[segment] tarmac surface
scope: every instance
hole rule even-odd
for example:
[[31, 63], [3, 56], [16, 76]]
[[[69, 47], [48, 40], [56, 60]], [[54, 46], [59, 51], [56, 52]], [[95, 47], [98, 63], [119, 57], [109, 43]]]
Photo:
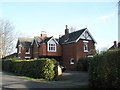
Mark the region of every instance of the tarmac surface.
[[2, 88], [9, 88], [13, 89], [17, 88], [15, 89], [19, 88], [17, 89], [22, 88], [24, 88], [29, 90], [31, 88], [66, 88], [75, 87], [79, 86], [88, 85], [88, 73], [86, 72], [70, 71], [65, 71], [59, 79], [58, 81], [46, 81], [30, 80], [26, 79], [19, 76], [14, 75], [14, 74], [3, 72], [2, 73]]

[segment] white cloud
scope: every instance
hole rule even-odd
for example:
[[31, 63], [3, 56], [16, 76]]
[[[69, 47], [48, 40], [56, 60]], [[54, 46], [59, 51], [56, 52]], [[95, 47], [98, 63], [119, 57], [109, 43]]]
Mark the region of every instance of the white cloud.
[[117, 12], [115, 11], [111, 13], [106, 15], [102, 16], [99, 17], [99, 20], [106, 20], [117, 14]]

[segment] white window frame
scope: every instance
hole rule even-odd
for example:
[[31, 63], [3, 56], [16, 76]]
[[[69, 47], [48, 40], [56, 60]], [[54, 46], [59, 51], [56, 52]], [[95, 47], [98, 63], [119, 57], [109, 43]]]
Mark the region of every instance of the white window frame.
[[30, 59], [32, 57], [26, 56], [25, 59]]
[[[83, 41], [84, 45], [83, 44], [84, 52], [88, 52], [88, 41]], [[86, 44], [86, 48], [85, 50], [85, 46]]]
[[[48, 48], [47, 46], [48, 50], [47, 48], [48, 52], [56, 52], [56, 42], [52, 39], [54, 42], [55, 43], [51, 43], [51, 39], [47, 44], [48, 44]], [[54, 50], [51, 49], [54, 48]]]
[[25, 54], [30, 54], [30, 48], [28, 47], [26, 47], [26, 49], [29, 48], [28, 52], [25, 52]]
[[70, 60], [70, 64], [74, 64], [76, 62], [71, 61], [75, 59], [73, 58], [71, 58]]
[[89, 58], [93, 58], [93, 55], [88, 55], [87, 57]]
[[[49, 52], [56, 52], [56, 44], [50, 44], [50, 43], [48, 44], [48, 50]], [[53, 48], [54, 48], [54, 49]], [[52, 49], [53, 49], [53, 50]]]
[[22, 47], [20, 44], [18, 47], [18, 52], [20, 55]]

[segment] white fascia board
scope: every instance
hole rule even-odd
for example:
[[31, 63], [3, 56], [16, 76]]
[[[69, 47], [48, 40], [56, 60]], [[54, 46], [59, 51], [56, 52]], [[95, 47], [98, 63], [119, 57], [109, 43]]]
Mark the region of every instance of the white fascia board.
[[35, 40], [35, 42], [37, 46], [38, 47], [39, 47], [36, 41], [34, 38], [31, 44], [32, 46], [34, 41]]
[[34, 40], [33, 38], [31, 45], [33, 45]]
[[86, 31], [86, 29], [79, 37], [75, 42], [77, 42], [82, 36]]
[[52, 37], [47, 43], [48, 43], [53, 39], [57, 45], [58, 43], [52, 35]]
[[95, 43], [97, 43], [94, 38], [93, 38], [91, 34], [88, 30], [87, 28], [79, 37], [75, 42], [77, 42], [82, 36], [86, 31], [88, 32]]
[[97, 43], [90, 32], [89, 33], [88, 29], [86, 29], [87, 31], [90, 35], [94, 42]]
[[[23, 47], [22, 46], [22, 45], [20, 41], [21, 40], [18, 40], [17, 45]], [[18, 41], [20, 44], [18, 45]]]
[[19, 48], [19, 46], [22, 47], [22, 46], [21, 42], [18, 46]]

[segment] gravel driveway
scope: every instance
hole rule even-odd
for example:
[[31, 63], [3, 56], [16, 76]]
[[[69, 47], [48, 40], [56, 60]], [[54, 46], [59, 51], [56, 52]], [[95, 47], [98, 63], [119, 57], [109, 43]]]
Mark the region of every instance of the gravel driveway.
[[83, 85], [88, 85], [88, 73], [86, 72], [71, 71], [67, 71], [63, 73], [62, 78], [61, 76], [59, 81], [38, 81], [25, 79], [21, 77], [17, 76], [14, 75], [9, 73], [4, 73], [3, 71], [2, 76], [2, 88], [67, 88]]

